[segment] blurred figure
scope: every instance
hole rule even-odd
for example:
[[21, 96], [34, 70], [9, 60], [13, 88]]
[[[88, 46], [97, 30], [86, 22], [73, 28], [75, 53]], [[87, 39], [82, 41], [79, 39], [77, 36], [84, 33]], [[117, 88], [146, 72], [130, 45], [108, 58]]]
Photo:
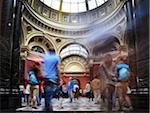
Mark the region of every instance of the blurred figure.
[[42, 94], [44, 94], [44, 81], [40, 80], [39, 87], [39, 93], [36, 97], [37, 102], [37, 106], [40, 106], [41, 104]]
[[123, 56], [119, 56], [121, 57], [118, 57], [117, 62], [117, 66], [116, 64], [115, 70], [117, 74], [117, 76], [113, 79], [116, 81], [117, 81], [116, 87], [116, 91], [119, 98], [119, 103], [120, 107], [119, 110], [124, 110], [125, 105], [127, 107], [128, 107], [129, 110], [133, 110], [133, 109], [130, 98], [128, 98], [130, 97], [126, 94], [130, 92], [129, 86], [128, 86], [129, 70], [129, 66], [126, 64], [125, 63], [124, 59], [125, 60]]
[[60, 109], [63, 109], [63, 98], [65, 98], [65, 94], [67, 91], [64, 80], [63, 81], [63, 77], [62, 79], [61, 77], [59, 86], [60, 94], [59, 96], [61, 97], [60, 100]]
[[61, 93], [60, 84], [55, 91], [54, 99], [55, 98], [59, 100], [62, 92]]
[[62, 95], [63, 98], [67, 98], [68, 96], [66, 85], [66, 83], [64, 82], [61, 87]]
[[25, 102], [25, 89], [24, 85], [19, 85], [19, 90], [21, 97], [21, 102]]
[[73, 93], [74, 87], [74, 81], [71, 76], [70, 78], [69, 76], [68, 89], [68, 93], [70, 100], [70, 104], [72, 102], [74, 97]]
[[29, 81], [30, 87], [30, 92], [31, 100], [31, 104], [32, 108], [33, 108], [37, 109], [36, 105], [35, 107], [36, 99], [37, 94], [38, 96], [39, 90], [39, 80], [38, 75], [40, 71], [38, 67], [39, 65], [39, 63], [33, 63], [33, 64], [30, 68], [28, 73], [28, 77], [27, 75]]
[[138, 84], [138, 79], [137, 74], [136, 76], [133, 72], [129, 72], [129, 81], [128, 79], [129, 87], [132, 88], [137, 88], [137, 87], [139, 83]]
[[30, 100], [29, 101], [30, 91], [30, 86], [31, 85], [27, 84], [25, 90], [25, 100], [27, 104], [27, 106], [29, 106]]
[[113, 78], [115, 74], [114, 71], [114, 67], [115, 65], [113, 63], [112, 56], [110, 54], [106, 54], [104, 58], [104, 60], [102, 64], [100, 65], [99, 70], [100, 68], [99, 72], [100, 76], [101, 88], [101, 92], [104, 102], [106, 99], [107, 105], [107, 107], [108, 111], [112, 111], [113, 103], [113, 98], [115, 91], [115, 84], [116, 84], [114, 80], [113, 82]]
[[91, 84], [93, 88], [94, 96], [95, 100], [95, 104], [99, 104], [100, 103], [101, 95], [100, 91], [101, 87], [100, 80], [97, 76], [92, 80]]
[[90, 97], [91, 95], [90, 99], [91, 97], [93, 102], [94, 98], [94, 90], [92, 84], [91, 86], [91, 94]]
[[49, 111], [53, 111], [52, 105], [51, 101], [54, 96], [59, 83], [59, 75], [58, 77], [59, 71], [59, 67], [60, 61], [59, 57], [55, 54], [55, 51], [52, 47], [43, 57], [42, 67], [44, 79], [44, 85], [45, 101], [45, 109], [43, 110]]
[[91, 86], [90, 82], [91, 81], [87, 82], [85, 90], [85, 96], [89, 98], [89, 102], [90, 101], [91, 95]]
[[79, 87], [77, 83], [75, 83], [74, 86], [74, 91], [73, 89], [74, 95], [74, 99], [77, 99], [78, 101], [79, 95]]
[[80, 87], [79, 91], [79, 95], [82, 96], [83, 96], [83, 91]]

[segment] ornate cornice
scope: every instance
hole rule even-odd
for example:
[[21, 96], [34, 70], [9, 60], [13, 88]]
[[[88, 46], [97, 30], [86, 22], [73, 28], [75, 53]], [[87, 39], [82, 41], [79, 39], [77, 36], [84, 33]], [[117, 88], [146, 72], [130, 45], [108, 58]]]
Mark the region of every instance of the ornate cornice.
[[[93, 28], [97, 28], [101, 29], [101, 33], [103, 29], [105, 31], [112, 29], [113, 28], [123, 20], [125, 21], [126, 16], [123, 8], [120, 6], [113, 15], [109, 18], [103, 21], [100, 20], [96, 21], [89, 25], [86, 25], [85, 29], [79, 29], [75, 27], [74, 26], [74, 30], [73, 30], [62, 28], [60, 30], [59, 26], [57, 29], [57, 26], [53, 27], [52, 25], [47, 24], [42, 20], [32, 15], [34, 14], [30, 12], [26, 9], [24, 11], [23, 18], [34, 27], [37, 29], [38, 29], [44, 33], [46, 33], [53, 36], [65, 38], [77, 38], [75, 39], [86, 38], [91, 37], [91, 34], [95, 33], [93, 32], [98, 32]], [[63, 27], [63, 24], [62, 25]]]

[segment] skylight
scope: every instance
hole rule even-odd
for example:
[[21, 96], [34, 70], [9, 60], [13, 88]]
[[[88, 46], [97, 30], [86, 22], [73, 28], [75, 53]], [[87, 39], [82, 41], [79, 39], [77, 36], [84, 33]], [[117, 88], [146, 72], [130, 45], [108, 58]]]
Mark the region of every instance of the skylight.
[[[109, 0], [62, 0], [62, 4], [61, 3], [60, 4], [61, 0], [39, 0], [48, 6], [56, 10], [62, 10], [62, 12], [75, 13], [84, 12], [88, 10], [91, 10], [97, 7], [98, 7], [107, 1]], [[59, 8], [61, 8], [61, 4], [62, 5], [62, 9]]]

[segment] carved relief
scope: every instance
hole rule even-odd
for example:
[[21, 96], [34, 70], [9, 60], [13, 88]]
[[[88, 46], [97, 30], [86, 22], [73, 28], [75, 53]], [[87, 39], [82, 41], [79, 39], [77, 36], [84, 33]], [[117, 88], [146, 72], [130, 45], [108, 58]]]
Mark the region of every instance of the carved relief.
[[55, 20], [57, 20], [57, 16], [56, 13], [52, 12], [51, 14], [51, 18]]

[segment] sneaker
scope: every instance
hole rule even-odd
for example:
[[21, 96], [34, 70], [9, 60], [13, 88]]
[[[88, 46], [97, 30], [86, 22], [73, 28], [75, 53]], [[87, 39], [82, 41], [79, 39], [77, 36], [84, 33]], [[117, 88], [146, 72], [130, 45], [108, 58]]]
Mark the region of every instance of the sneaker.
[[123, 107], [122, 110], [125, 111], [133, 111], [133, 107], [131, 106], [129, 107]]
[[58, 108], [62, 109], [65, 107], [61, 106]]
[[129, 108], [129, 111], [133, 111], [133, 107], [131, 105]]
[[34, 106], [31, 108], [35, 109], [39, 109], [37, 107]]
[[118, 111], [123, 111], [123, 108], [119, 108]]
[[42, 103], [38, 104], [36, 105], [38, 106], [42, 105], [40, 104]]

